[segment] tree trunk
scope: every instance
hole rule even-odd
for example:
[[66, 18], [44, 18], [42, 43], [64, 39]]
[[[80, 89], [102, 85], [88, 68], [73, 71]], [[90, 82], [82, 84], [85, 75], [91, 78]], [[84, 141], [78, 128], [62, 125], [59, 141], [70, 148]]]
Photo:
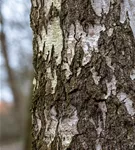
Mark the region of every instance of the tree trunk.
[[31, 26], [34, 34], [33, 43], [33, 50], [34, 52], [33, 63], [35, 71], [35, 77], [33, 81], [34, 86], [33, 90], [32, 115], [32, 150], [117, 150], [131, 150], [135, 149], [135, 109], [134, 105], [135, 101], [135, 42], [133, 32], [129, 24], [134, 25], [133, 16], [133, 11], [130, 11], [130, 5], [127, 0], [122, 1], [118, 0], [32, 0], [31, 19]]

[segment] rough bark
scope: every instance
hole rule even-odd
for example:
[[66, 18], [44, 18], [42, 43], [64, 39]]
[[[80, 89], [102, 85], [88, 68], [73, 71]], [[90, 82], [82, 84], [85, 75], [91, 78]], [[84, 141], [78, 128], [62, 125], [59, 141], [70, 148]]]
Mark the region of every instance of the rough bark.
[[135, 149], [135, 124], [135, 109], [134, 105], [135, 101], [135, 42], [133, 32], [130, 24], [130, 20], [133, 28], [133, 19], [132, 14], [127, 6], [128, 1], [108, 0], [103, 0], [99, 1], [95, 0], [32, 0], [31, 17], [31, 26], [34, 34], [33, 43], [33, 48], [34, 54], [33, 59], [33, 63], [35, 71], [35, 77], [33, 81], [34, 86], [33, 93], [33, 99], [31, 112], [32, 114], [32, 149], [35, 150], [115, 150], [131, 150]]

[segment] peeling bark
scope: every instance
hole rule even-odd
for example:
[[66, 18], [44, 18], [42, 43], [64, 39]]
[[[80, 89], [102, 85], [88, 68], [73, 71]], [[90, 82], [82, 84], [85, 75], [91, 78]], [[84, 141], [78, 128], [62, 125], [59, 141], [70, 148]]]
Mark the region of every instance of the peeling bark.
[[130, 10], [127, 4], [127, 2], [131, 8], [133, 6], [127, 0], [122, 1], [110, 0], [53, 0], [49, 1], [45, 0], [32, 0], [31, 19], [31, 28], [32, 26], [34, 36], [33, 41], [33, 48], [34, 54], [33, 59], [33, 63], [35, 71], [35, 77], [33, 81], [34, 86], [33, 91], [33, 99], [31, 112], [32, 114], [32, 150], [107, 150], [111, 149], [124, 150], [133, 150], [135, 147], [135, 128], [134, 124], [135, 120], [135, 110], [134, 106], [135, 100], [135, 42], [133, 32], [134, 27], [133, 8]]

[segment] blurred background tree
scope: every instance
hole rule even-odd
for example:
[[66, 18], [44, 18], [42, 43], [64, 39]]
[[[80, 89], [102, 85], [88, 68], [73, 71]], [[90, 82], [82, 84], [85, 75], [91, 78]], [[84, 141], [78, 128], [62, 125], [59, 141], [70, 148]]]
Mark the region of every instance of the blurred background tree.
[[0, 138], [1, 144], [14, 139], [18, 138], [22, 139], [25, 127], [27, 115], [26, 114], [27, 107], [29, 100], [31, 85], [31, 81], [33, 72], [32, 63], [32, 33], [30, 27], [29, 21], [30, 7], [30, 1], [26, 0], [12, 0], [14, 1], [9, 0], [3, 1], [5, 0], [0, 0], [0, 48], [1, 52], [0, 57], [0, 110]]

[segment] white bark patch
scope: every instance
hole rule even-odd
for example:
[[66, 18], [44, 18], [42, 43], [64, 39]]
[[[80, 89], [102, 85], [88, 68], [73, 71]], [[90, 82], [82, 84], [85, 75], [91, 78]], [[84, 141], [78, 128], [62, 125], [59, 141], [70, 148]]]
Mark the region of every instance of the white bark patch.
[[[100, 117], [98, 117], [98, 127], [96, 129], [98, 137], [99, 138], [101, 133], [104, 134], [105, 124], [106, 120], [106, 116], [107, 110], [106, 103], [104, 102], [99, 102], [99, 105], [98, 103], [100, 110], [101, 108], [103, 119], [102, 121]], [[99, 139], [97, 139], [96, 142], [96, 147], [95, 145], [96, 149], [97, 150], [102, 150], [102, 147], [100, 141], [99, 143]], [[93, 121], [91, 120], [91, 122], [95, 122]], [[95, 123], [92, 124], [95, 125]]]
[[135, 70], [134, 68], [131, 72], [130, 76], [131, 80], [135, 80]]
[[72, 72], [70, 71], [70, 67], [68, 63], [63, 63], [62, 68], [64, 71], [65, 69], [65, 73], [66, 79], [69, 79], [70, 75], [72, 75]]
[[[47, 30], [47, 35], [45, 29], [43, 28], [41, 33], [42, 39], [41, 39], [39, 35], [38, 38], [39, 50], [42, 51], [43, 51], [44, 43], [45, 41], [44, 58], [45, 60], [50, 61], [52, 47], [54, 46], [54, 55], [56, 59], [56, 63], [58, 66], [61, 62], [61, 54], [63, 42], [62, 33], [60, 26], [60, 21], [58, 17], [57, 18], [53, 18], [55, 19], [48, 25]], [[47, 78], [51, 80], [48, 80], [48, 84], [47, 89], [49, 89], [50, 87], [48, 86], [50, 86], [49, 82], [51, 82], [51, 92], [53, 95], [55, 92], [55, 88], [57, 84], [57, 79], [56, 70], [53, 71], [53, 76], [51, 70], [51, 69], [49, 66], [47, 69]]]
[[37, 3], [36, 0], [32, 0], [31, 2], [32, 2], [33, 7], [37, 7]]
[[50, 8], [52, 4], [52, 0], [44, 0], [45, 2], [44, 1], [45, 6], [44, 6], [46, 14], [46, 17], [48, 15]]
[[113, 34], [113, 28], [111, 28], [107, 31], [107, 35], [110, 36]]
[[62, 69], [66, 71], [65, 72], [66, 79], [69, 79], [70, 75], [72, 75], [72, 73], [70, 69], [70, 66], [74, 57], [75, 53], [75, 49], [74, 51], [76, 41], [74, 37], [75, 32], [74, 31], [75, 29], [73, 28], [75, 28], [73, 24], [70, 26], [69, 34], [68, 38], [67, 38], [65, 43], [66, 55], [65, 61], [62, 65]]
[[[107, 96], [106, 94], [105, 99], [107, 99], [111, 94], [116, 95], [116, 89], [117, 89], [116, 85], [117, 81], [115, 76], [113, 75], [111, 82], [106, 81], [107, 91]], [[111, 64], [112, 62], [110, 57], [106, 56], [106, 58], [105, 56], [106, 62], [108, 66], [109, 67], [113, 70], [114, 73], [115, 69], [114, 66]]]
[[[96, 125], [92, 117], [91, 119], [90, 117], [90, 121], [94, 126], [96, 130], [98, 136], [96, 142], [95, 149], [98, 150], [102, 150], [102, 147], [100, 141], [99, 143], [99, 138], [102, 131], [103, 133], [102, 125], [102, 123], [99, 117], [98, 120], [98, 127], [96, 127]], [[107, 112], [106, 103], [105, 105], [103, 104], [104, 105], [100, 104], [99, 106], [101, 109], [103, 114], [106, 113]], [[106, 118], [105, 116], [105, 119], [103, 115], [103, 117], [105, 120]], [[106, 115], [107, 114], [105, 114], [105, 115]]]
[[38, 89], [38, 85], [39, 87], [38, 82], [34, 77], [33, 82], [33, 90], [36, 91], [34, 90]]
[[100, 143], [98, 138], [96, 141], [96, 148], [95, 146], [96, 150], [102, 150], [101, 144]]
[[126, 6], [125, 1], [126, 0], [122, 1], [125, 3], [121, 3], [121, 9], [120, 22], [123, 23], [125, 22], [126, 18], [126, 13], [128, 9], [126, 8], [129, 7], [129, 3], [128, 6]]
[[78, 68], [77, 71], [77, 75], [78, 77], [81, 72], [81, 68]]
[[72, 137], [76, 134], [78, 134], [77, 128], [77, 124], [78, 120], [77, 111], [75, 110], [73, 114], [73, 115], [68, 118], [67, 118], [60, 122], [58, 130], [62, 140], [62, 144], [65, 149], [66, 150], [66, 149], [70, 144], [72, 140]]
[[101, 109], [103, 117], [103, 124], [105, 130], [106, 115], [107, 111], [106, 103], [104, 102], [99, 102], [99, 108]]
[[98, 122], [98, 128], [96, 129], [98, 137], [99, 137], [102, 131], [102, 123], [99, 117]]
[[53, 2], [53, 6], [55, 6], [59, 11], [61, 8], [61, 0], [44, 0], [45, 2], [44, 1], [45, 6], [44, 9], [45, 7], [46, 17], [48, 15], [50, 8]]
[[36, 79], [34, 77], [33, 81], [33, 85], [36, 85]]
[[98, 137], [96, 141], [96, 146], [95, 144], [96, 150], [102, 150], [102, 147], [99, 141], [99, 138], [102, 131], [102, 123], [99, 117], [98, 120], [98, 128], [96, 129]]
[[76, 25], [76, 39], [80, 40], [79, 39], [81, 36], [81, 44], [83, 48], [84, 52], [84, 57], [82, 63], [83, 66], [87, 64], [90, 60], [92, 55], [92, 51], [98, 52], [98, 40], [100, 36], [100, 32], [105, 30], [105, 27], [100, 25], [101, 24], [95, 24], [94, 27], [91, 25], [89, 27], [88, 34], [83, 31], [83, 28], [77, 20]]
[[50, 93], [54, 94], [55, 92], [55, 88], [57, 84], [57, 79], [56, 70], [54, 70], [54, 76], [52, 76], [51, 68], [49, 68], [51, 67], [47, 68], [47, 76], [50, 80], [51, 82], [51, 86], [52, 92]]
[[75, 32], [74, 34], [74, 28], [75, 28], [73, 24], [70, 26], [69, 35], [69, 36], [67, 40], [68, 40], [67, 43], [68, 45], [67, 54], [68, 63], [70, 66], [73, 59], [75, 53], [74, 50], [76, 41], [74, 37]]
[[103, 130], [102, 127], [102, 123], [99, 117], [98, 120], [98, 128], [96, 128], [96, 125], [93, 119], [94, 118], [90, 118], [90, 121], [94, 126], [96, 130], [98, 136], [96, 142], [95, 149], [98, 150], [102, 150], [102, 147], [99, 141], [99, 139], [100, 135]]
[[46, 37], [42, 38], [45, 39], [45, 58], [47, 55], [49, 50], [49, 52], [50, 52], [52, 48], [52, 45], [54, 45], [54, 50], [56, 58], [57, 57], [56, 61], [57, 65], [61, 63], [61, 53], [63, 44], [63, 40], [62, 33], [60, 26], [60, 22], [59, 18], [54, 18], [54, 19], [52, 23], [48, 25], [48, 34], [44, 36]]
[[[41, 37], [38, 35], [37, 34], [37, 39], [39, 47], [39, 51], [43, 51], [44, 40], [42, 39], [41, 41]], [[44, 32], [46, 31], [42, 31], [42, 35]], [[40, 56], [39, 54], [38, 57]]]
[[106, 80], [107, 92], [107, 96], [106, 94], [105, 99], [107, 99], [111, 94], [116, 95], [116, 89], [117, 89], [116, 85], [117, 81], [115, 77], [114, 75], [111, 81], [112, 82], [107, 82]]
[[124, 23], [127, 18], [127, 11], [129, 16], [130, 22], [130, 24], [135, 38], [135, 0], [123, 0], [123, 3], [121, 3], [121, 11], [120, 22], [123, 23]]
[[61, 0], [52, 0], [55, 7], [59, 10], [61, 9]]
[[105, 57], [107, 65], [113, 70], [114, 73], [114, 68], [115, 70], [114, 66], [112, 66], [111, 62], [112, 64], [112, 62], [110, 57], [107, 56]]
[[132, 100], [130, 100], [127, 94], [122, 92], [120, 92], [119, 94], [118, 92], [117, 98], [118, 98], [120, 102], [124, 103], [125, 106], [128, 112], [128, 114], [131, 114], [129, 115], [134, 116], [135, 114], [135, 109], [133, 108], [133, 104]]
[[110, 0], [91, 0], [91, 3], [93, 8], [95, 12], [98, 16], [101, 16], [103, 12], [104, 13], [107, 14], [109, 12], [110, 4]]
[[41, 129], [41, 121], [38, 117], [37, 120], [38, 129], [40, 132]]
[[95, 67], [94, 66], [91, 70], [93, 79], [96, 85], [98, 85], [101, 77], [96, 74], [99, 74], [95, 71]]
[[55, 108], [56, 107], [52, 107], [51, 111], [50, 109], [50, 114], [48, 114], [46, 110], [44, 110], [44, 114], [46, 119], [46, 128], [44, 141], [46, 142], [48, 147], [49, 147], [51, 143], [54, 139], [56, 131], [57, 125], [58, 125], [58, 121], [56, 117], [56, 113], [57, 115]]
[[48, 54], [49, 56], [48, 62], [50, 60], [51, 50], [52, 50], [52, 46], [54, 46], [54, 54], [56, 58], [56, 61], [57, 65], [61, 63], [61, 53], [63, 44], [63, 40], [62, 33], [60, 26], [60, 21], [58, 17], [56, 18], [54, 18], [52, 22], [48, 25], [47, 30], [47, 35], [45, 29], [44, 30], [44, 26], [41, 33], [42, 38], [41, 40], [40, 36], [38, 36], [38, 40], [39, 48], [40, 51], [43, 51], [44, 41], [45, 43], [45, 50], [44, 57], [46, 61]]
[[45, 142], [47, 142], [48, 147], [49, 147], [52, 141], [53, 141], [56, 134], [56, 131], [58, 127], [58, 131], [57, 131], [59, 135], [62, 140], [62, 147], [66, 150], [66, 149], [69, 145], [71, 143], [72, 139], [73, 136], [78, 133], [77, 129], [77, 125], [78, 119], [77, 112], [73, 106], [73, 110], [74, 109], [71, 116], [69, 116], [63, 120], [62, 119], [58, 120], [57, 116], [56, 118], [57, 113], [55, 109], [55, 107], [51, 107], [53, 108], [51, 109], [48, 115], [46, 111], [44, 111], [44, 112], [46, 119], [47, 126], [46, 124], [45, 139], [44, 137]]

